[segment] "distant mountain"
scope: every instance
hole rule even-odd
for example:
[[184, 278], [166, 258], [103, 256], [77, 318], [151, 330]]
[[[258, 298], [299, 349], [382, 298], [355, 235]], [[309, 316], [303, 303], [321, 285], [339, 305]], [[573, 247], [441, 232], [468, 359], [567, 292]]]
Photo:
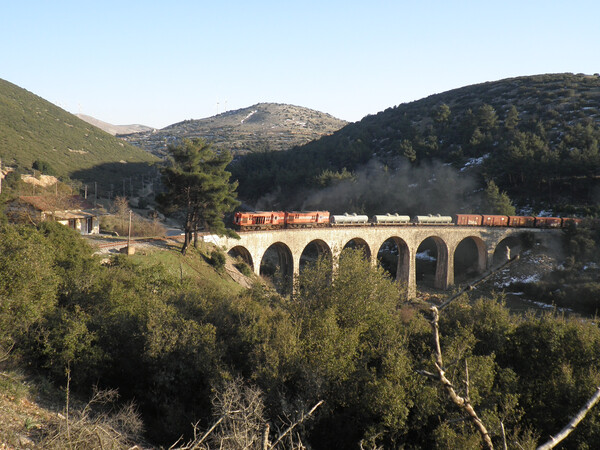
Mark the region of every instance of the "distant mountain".
[[242, 154], [253, 151], [275, 151], [287, 149], [306, 143], [337, 131], [348, 123], [328, 114], [302, 107], [283, 104], [261, 103], [250, 107], [227, 112], [208, 118], [196, 120], [188, 120], [171, 125], [163, 129], [118, 136], [132, 144], [136, 145], [158, 156], [164, 156], [167, 146], [179, 139], [200, 137], [212, 142], [216, 148], [227, 148], [235, 154]]
[[26, 170], [30, 169], [35, 161], [42, 162], [45, 167], [51, 167], [56, 176], [67, 176], [88, 181], [104, 182], [108, 185], [121, 182], [125, 177], [147, 172], [150, 165], [157, 161], [155, 157], [142, 150], [108, 134], [36, 95], [9, 82], [0, 79], [0, 156], [3, 166], [11, 166]]
[[144, 132], [148, 132], [153, 130], [154, 128], [143, 125], [136, 124], [130, 125], [114, 125], [84, 114], [76, 114], [76, 116], [88, 123], [97, 127], [110, 134], [114, 136], [118, 134], [127, 134]]
[[600, 75], [547, 74], [512, 78], [463, 87], [390, 108], [346, 126], [333, 134], [286, 152], [248, 155], [232, 164], [232, 174], [240, 181], [239, 192], [245, 201], [263, 208], [290, 208], [313, 207], [369, 212], [412, 211], [437, 213], [476, 210], [477, 195], [490, 180], [507, 192], [519, 207], [535, 211], [546, 210], [568, 214], [600, 214]]

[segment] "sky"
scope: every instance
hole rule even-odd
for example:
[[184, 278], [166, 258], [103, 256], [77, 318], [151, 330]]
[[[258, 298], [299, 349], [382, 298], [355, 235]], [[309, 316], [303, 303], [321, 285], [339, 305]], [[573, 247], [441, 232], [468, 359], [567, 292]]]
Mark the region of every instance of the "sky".
[[459, 87], [517, 76], [566, 72], [592, 74], [600, 72], [600, 3], [596, 0], [477, 0], [473, 1], [443, 0], [248, 1], [204, 0], [135, 1], [89, 0], [0, 0], [0, 77], [23, 88], [75, 114], [82, 113], [115, 125], [141, 124], [158, 128], [189, 119], [198, 119], [264, 102], [292, 104], [318, 110], [348, 121], [355, 121], [388, 108]]

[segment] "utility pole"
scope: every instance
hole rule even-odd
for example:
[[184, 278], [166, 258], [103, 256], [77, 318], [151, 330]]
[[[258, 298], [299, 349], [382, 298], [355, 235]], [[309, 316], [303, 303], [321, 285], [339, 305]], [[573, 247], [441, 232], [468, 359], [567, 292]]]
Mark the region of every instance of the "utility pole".
[[128, 239], [127, 244], [129, 250], [130, 245], [131, 235], [132, 214], [132, 210], [129, 210], [129, 218], [128, 235]]
[[127, 248], [127, 255], [133, 255], [135, 250], [134, 251], [134, 247], [131, 246], [131, 239], [132, 219], [132, 210], [129, 210], [129, 222], [128, 233]]

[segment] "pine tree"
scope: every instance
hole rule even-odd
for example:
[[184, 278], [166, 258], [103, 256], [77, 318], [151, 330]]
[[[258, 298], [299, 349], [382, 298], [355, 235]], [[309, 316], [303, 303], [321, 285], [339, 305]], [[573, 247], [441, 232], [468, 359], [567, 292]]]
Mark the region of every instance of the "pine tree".
[[512, 215], [516, 214], [515, 208], [506, 192], [501, 192], [494, 181], [489, 181], [485, 193], [485, 205], [487, 209], [487, 213], [491, 214]]
[[167, 213], [181, 212], [185, 239], [181, 253], [185, 254], [193, 236], [196, 247], [198, 230], [203, 229], [219, 235], [228, 235], [235, 236], [235, 232], [226, 228], [223, 219], [225, 213], [233, 210], [239, 203], [236, 198], [235, 190], [238, 182], [231, 183], [229, 179], [231, 174], [225, 170], [232, 158], [228, 152], [216, 152], [202, 139], [185, 139], [178, 145], [169, 147], [170, 159], [170, 164], [162, 169], [162, 175], [163, 183], [167, 191], [159, 196], [158, 200], [162, 210]]

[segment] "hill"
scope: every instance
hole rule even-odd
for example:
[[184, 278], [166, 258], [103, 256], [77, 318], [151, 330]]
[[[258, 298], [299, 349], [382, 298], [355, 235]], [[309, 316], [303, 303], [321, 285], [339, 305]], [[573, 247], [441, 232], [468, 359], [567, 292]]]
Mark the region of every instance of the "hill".
[[119, 136], [130, 143], [136, 145], [158, 156], [163, 156], [168, 144], [178, 139], [200, 137], [212, 142], [215, 147], [229, 149], [235, 154], [241, 154], [252, 151], [264, 151], [288, 149], [332, 133], [348, 123], [335, 118], [325, 113], [297, 106], [271, 103], [261, 103], [246, 108], [225, 112], [209, 118], [179, 122], [162, 129]]
[[44, 161], [45, 165], [51, 167], [56, 175], [86, 180], [110, 183], [119, 182], [121, 177], [128, 177], [148, 170], [148, 166], [158, 159], [134, 146], [128, 144], [89, 124], [49, 102], [7, 81], [0, 79], [0, 157], [4, 166], [11, 166], [27, 170], [36, 161]]
[[126, 125], [114, 125], [100, 120], [85, 114], [76, 114], [77, 117], [94, 126], [114, 136], [118, 134], [127, 134], [144, 132], [148, 132], [153, 130], [154, 128], [143, 125], [138, 124]]
[[335, 133], [290, 151], [273, 154], [252, 154], [236, 162], [232, 167], [234, 176], [240, 181], [239, 191], [249, 204], [259, 204], [261, 208], [286, 208], [313, 207], [337, 209], [351, 208], [356, 211], [456, 212], [460, 210], [477, 210], [477, 193], [492, 179], [524, 211], [550, 210], [556, 213], [598, 214], [600, 163], [598, 144], [600, 140], [600, 79], [597, 75], [549, 74], [514, 78], [463, 87], [391, 108], [348, 125]]

